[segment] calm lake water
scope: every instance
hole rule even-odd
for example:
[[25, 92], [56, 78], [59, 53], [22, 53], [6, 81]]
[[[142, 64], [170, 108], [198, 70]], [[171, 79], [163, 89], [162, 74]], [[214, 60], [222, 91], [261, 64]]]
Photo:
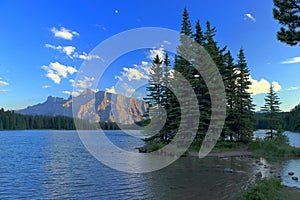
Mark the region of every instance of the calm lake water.
[[[282, 159], [272, 158], [268, 161], [272, 164], [277, 167], [279, 171], [282, 175], [283, 180], [283, 184], [291, 187], [295, 187], [300, 188], [300, 183], [299, 181], [295, 181], [290, 178], [292, 177], [288, 175], [288, 172], [294, 172], [296, 177], [297, 176], [300, 180], [300, 159]], [[287, 131], [283, 133], [288, 136], [290, 145], [300, 148], [300, 133], [289, 132]], [[255, 132], [254, 131], [254, 135], [260, 138], [264, 138], [267, 131], [265, 130], [259, 130]], [[267, 164], [269, 162], [263, 159]]]
[[[76, 131], [0, 131], [0, 199], [112, 199], [233, 199], [241, 194], [252, 172], [252, 161], [247, 158], [206, 158], [201, 160], [195, 157], [188, 157], [182, 158], [171, 165], [161, 170], [155, 172], [143, 174], [132, 174], [120, 172], [107, 167], [102, 164], [89, 154], [80, 141]], [[124, 134], [119, 131], [111, 131], [106, 133], [113, 142], [122, 148], [129, 150], [136, 151], [135, 148], [143, 144], [141, 140]], [[230, 168], [237, 171], [232, 174], [228, 174], [224, 173], [224, 168]]]

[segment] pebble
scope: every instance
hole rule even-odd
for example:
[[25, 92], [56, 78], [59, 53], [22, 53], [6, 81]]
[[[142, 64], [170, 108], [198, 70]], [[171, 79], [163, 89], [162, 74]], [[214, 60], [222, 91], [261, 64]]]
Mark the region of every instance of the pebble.
[[288, 172], [288, 175], [292, 176], [293, 174], [294, 176], [294, 172]]
[[223, 171], [225, 172], [223, 173], [233, 173], [233, 169], [227, 168], [226, 167]]
[[298, 177], [294, 176], [293, 175], [292, 180], [297, 181], [298, 181]]

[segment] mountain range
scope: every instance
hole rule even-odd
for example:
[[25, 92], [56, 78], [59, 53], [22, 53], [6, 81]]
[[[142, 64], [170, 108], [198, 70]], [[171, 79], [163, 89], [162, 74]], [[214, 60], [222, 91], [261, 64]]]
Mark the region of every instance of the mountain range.
[[16, 111], [18, 113], [28, 115], [60, 116], [75, 117], [81, 119], [86, 119], [95, 122], [116, 122], [124, 124], [131, 124], [138, 121], [142, 120], [142, 117], [145, 113], [147, 108], [147, 104], [143, 101], [128, 97], [123, 96], [118, 94], [114, 94], [102, 91], [94, 92], [89, 88], [76, 97], [71, 97], [71, 96], [67, 99], [57, 97], [49, 96], [45, 102], [35, 105]]

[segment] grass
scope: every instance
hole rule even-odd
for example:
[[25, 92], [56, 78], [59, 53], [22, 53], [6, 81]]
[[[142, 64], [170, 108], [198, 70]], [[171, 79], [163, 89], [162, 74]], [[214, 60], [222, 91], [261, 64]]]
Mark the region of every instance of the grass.
[[157, 150], [162, 148], [167, 144], [162, 143], [164, 142], [154, 141], [149, 141], [147, 142], [146, 142], [145, 146], [139, 148], [140, 152], [145, 153], [149, 153]]
[[280, 178], [272, 177], [268, 177], [270, 178], [256, 179], [254, 183], [255, 184], [250, 185], [248, 189], [241, 198], [241, 200], [271, 200], [282, 199], [281, 197], [280, 199], [281, 193], [281, 189], [282, 187]]
[[[289, 145], [288, 137], [282, 134], [277, 134], [272, 137], [274, 138], [267, 137], [263, 139], [257, 139], [251, 142], [246, 145], [242, 143], [225, 141], [219, 141], [214, 147], [212, 151], [214, 153], [218, 153], [222, 152], [233, 151], [241, 149], [248, 149], [251, 151], [253, 151], [256, 156], [273, 157], [282, 157], [286, 158], [293, 157], [300, 157], [300, 148], [293, 147]], [[147, 153], [155, 151], [164, 147], [167, 144], [157, 141], [147, 141], [145, 146], [140, 148], [141, 152]], [[189, 147], [188, 151], [199, 151], [202, 143], [202, 141], [194, 141], [192, 145]], [[177, 151], [174, 149], [174, 153]]]
[[257, 139], [249, 144], [249, 148], [250, 150], [255, 152], [256, 154], [260, 156], [273, 157], [299, 157], [300, 155], [300, 148], [293, 147], [289, 145], [288, 137], [282, 134], [277, 134], [272, 138], [268, 137], [264, 139]]
[[[216, 153], [221, 152], [232, 151], [237, 150], [244, 146], [243, 144], [234, 142], [226, 142], [220, 141], [213, 147], [215, 148], [211, 151]], [[140, 150], [141, 152], [146, 153], [152, 152], [160, 149], [164, 147], [166, 144], [159, 141], [147, 141], [145, 145], [146, 146], [141, 147]], [[202, 143], [202, 141], [198, 141], [197, 143], [195, 142], [189, 147], [188, 151], [199, 151]], [[176, 151], [176, 149], [174, 149], [174, 154]]]
[[[241, 148], [246, 145], [239, 143], [235, 142], [223, 141], [218, 141], [214, 147], [212, 151], [214, 153], [224, 152], [229, 151], [233, 151], [237, 150]], [[200, 141], [197, 143], [194, 142], [189, 148], [189, 151], [199, 151], [202, 144], [202, 140], [200, 143]]]

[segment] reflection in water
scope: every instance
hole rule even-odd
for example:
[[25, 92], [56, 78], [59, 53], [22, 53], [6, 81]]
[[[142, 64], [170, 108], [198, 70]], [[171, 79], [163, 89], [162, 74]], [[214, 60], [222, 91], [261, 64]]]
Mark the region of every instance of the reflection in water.
[[[247, 171], [252, 173], [251, 167], [247, 159], [241, 159], [231, 158], [227, 159], [221, 158], [207, 158], [200, 160], [198, 158], [189, 157], [180, 159], [165, 169], [146, 175], [151, 177], [148, 183], [148, 187], [152, 189], [151, 193], [156, 194], [156, 198], [160, 197], [162, 199], [236, 199], [237, 196], [243, 192], [243, 190], [249, 179]], [[224, 173], [224, 169], [234, 169], [234, 173]]]
[[300, 161], [299, 159], [297, 160], [288, 160], [284, 162], [281, 164], [282, 168], [283, 180], [283, 184], [286, 185], [293, 187], [297, 187], [300, 188], [300, 182], [292, 180], [291, 176], [288, 175], [289, 172], [293, 172], [295, 173], [294, 176], [296, 176], [300, 178]]
[[[280, 159], [272, 158], [271, 160], [270, 158], [270, 163], [277, 167], [279, 172], [282, 176], [282, 180], [283, 179], [282, 183], [287, 186], [300, 188], [300, 181], [296, 181], [292, 180], [292, 176], [287, 175], [290, 172], [295, 172], [294, 176], [297, 176], [300, 180], [300, 159]], [[283, 133], [288, 136], [290, 145], [292, 146], [299, 147], [300, 149], [300, 133], [296, 133], [287, 131]], [[265, 136], [266, 130], [259, 130], [253, 133], [255, 137], [264, 138]], [[265, 158], [263, 162], [266, 162]]]
[[[8, 198], [13, 199], [23, 198], [30, 199], [118, 199], [228, 199], [235, 199], [243, 190], [249, 178], [249, 174], [252, 174], [252, 160], [248, 158], [206, 158], [201, 160], [196, 157], [191, 157], [181, 158], [171, 165], [161, 170], [155, 172], [143, 174], [130, 174], [117, 171], [107, 167], [99, 162], [89, 154], [83, 146], [75, 131], [2, 131], [0, 134], [0, 199]], [[112, 131], [107, 133], [107, 135], [113, 143], [122, 148], [133, 151], [138, 151], [134, 148], [143, 145], [141, 140], [137, 138], [127, 136], [118, 131]], [[234, 169], [233, 173], [224, 173], [224, 169]]]

